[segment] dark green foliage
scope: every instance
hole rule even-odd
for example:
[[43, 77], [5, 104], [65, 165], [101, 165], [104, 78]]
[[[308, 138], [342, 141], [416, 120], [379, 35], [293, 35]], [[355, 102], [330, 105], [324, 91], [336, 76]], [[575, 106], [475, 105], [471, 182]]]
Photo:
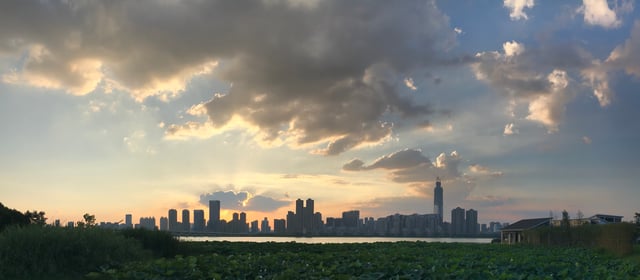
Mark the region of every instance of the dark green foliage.
[[0, 231], [1, 231], [8, 226], [13, 225], [27, 225], [30, 223], [30, 219], [22, 213], [14, 209], [8, 208], [1, 203], [0, 204]]
[[629, 255], [633, 252], [634, 225], [627, 223], [614, 223], [616, 224], [598, 225], [585, 225], [574, 227], [541, 227], [524, 233], [524, 239], [525, 243], [553, 246], [577, 246], [602, 249], [620, 256]]
[[516, 246], [508, 246], [497, 244], [469, 244], [410, 242], [388, 243], [338, 244], [261, 243], [212, 242], [193, 244], [203, 246], [197, 252], [211, 251], [197, 256], [178, 256], [174, 258], [132, 263], [123, 268], [90, 275], [97, 279], [318, 279], [569, 279], [636, 279], [640, 272], [640, 266], [583, 248], [555, 248]]
[[122, 235], [128, 238], [132, 238], [138, 240], [142, 244], [143, 248], [152, 251], [156, 257], [173, 257], [180, 252], [181, 244], [178, 239], [174, 237], [171, 233], [164, 231], [141, 229], [127, 229], [120, 232]]
[[119, 265], [146, 257], [150, 257], [150, 253], [143, 250], [140, 244], [136, 240], [125, 238], [122, 234], [109, 230], [104, 230], [97, 228], [65, 228], [30, 226], [22, 227], [14, 226], [8, 228], [0, 234], [0, 279], [53, 279], [78, 278], [91, 271], [96, 271], [102, 268]]

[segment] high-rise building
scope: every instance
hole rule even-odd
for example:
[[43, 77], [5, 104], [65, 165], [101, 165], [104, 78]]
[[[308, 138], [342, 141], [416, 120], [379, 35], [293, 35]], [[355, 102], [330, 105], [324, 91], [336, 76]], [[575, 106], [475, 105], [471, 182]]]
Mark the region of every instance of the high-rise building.
[[205, 229], [205, 223], [204, 214], [204, 210], [199, 209], [192, 211], [194, 212], [193, 227], [193, 231], [200, 232], [204, 231]]
[[478, 213], [475, 209], [470, 209], [466, 211], [466, 219], [465, 217], [466, 223], [466, 233], [469, 234], [478, 234], [478, 221], [477, 223], [478, 217]]
[[314, 225], [313, 226], [314, 208], [314, 201], [310, 198], [306, 200], [306, 206], [304, 207], [303, 214], [303, 234], [307, 234], [315, 232]]
[[139, 220], [139, 227], [145, 229], [151, 230], [155, 230], [156, 228], [155, 218], [153, 217], [141, 217]]
[[208, 230], [213, 232], [220, 231], [218, 227], [218, 226], [220, 222], [220, 201], [218, 200], [210, 200], [209, 203], [209, 215], [208, 226]]
[[439, 217], [439, 223], [441, 224], [443, 221], [443, 189], [441, 185], [441, 181], [439, 177], [437, 177], [436, 180], [436, 184], [434, 190], [434, 214], [437, 214]]
[[255, 221], [251, 221], [250, 226], [250, 233], [258, 233], [259, 231], [259, 226], [258, 228], [259, 223], [258, 220], [253, 220]]
[[126, 214], [125, 217], [125, 226], [128, 228], [133, 228], [132, 219], [132, 215], [130, 214]]
[[284, 219], [274, 219], [274, 233], [278, 234], [282, 234], [286, 233], [286, 220]]
[[245, 233], [249, 231], [249, 226], [247, 222], [247, 217], [245, 212], [241, 212], [240, 215], [240, 231], [243, 233]]
[[451, 211], [451, 225], [450, 229], [452, 235], [460, 235], [466, 233], [465, 228], [466, 224], [465, 219], [465, 209], [458, 207], [457, 207]]
[[168, 218], [166, 217], [161, 217], [160, 220], [160, 230], [163, 231], [168, 231], [169, 229], [168, 222]]
[[264, 217], [264, 218], [261, 223], [260, 232], [263, 233], [267, 233], [271, 232], [271, 227], [270, 229], [269, 221], [267, 217]]
[[297, 234], [301, 234], [303, 233], [304, 223], [304, 201], [301, 199], [297, 199], [296, 202], [295, 223], [294, 222], [295, 227], [293, 229], [294, 233]]
[[174, 232], [181, 231], [181, 227], [178, 222], [177, 219], [177, 210], [175, 209], [170, 209], [168, 212], [168, 221], [169, 223], [168, 230]]
[[344, 226], [348, 228], [358, 228], [359, 222], [359, 210], [350, 210], [352, 211], [347, 211], [342, 213], [342, 221]]
[[190, 218], [190, 211], [187, 209], [183, 209], [182, 212], [182, 231], [187, 232], [191, 231], [190, 230], [191, 225]]
[[296, 223], [296, 216], [294, 212], [292, 211], [288, 211], [286, 218], [286, 232], [289, 234], [293, 234], [295, 233]]

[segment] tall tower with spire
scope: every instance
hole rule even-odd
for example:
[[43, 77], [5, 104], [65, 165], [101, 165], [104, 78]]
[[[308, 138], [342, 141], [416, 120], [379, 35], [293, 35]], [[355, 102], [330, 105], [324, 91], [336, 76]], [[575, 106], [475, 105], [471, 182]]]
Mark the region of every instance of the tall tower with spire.
[[442, 224], [443, 220], [443, 189], [441, 185], [441, 181], [439, 177], [437, 177], [436, 182], [436, 184], [434, 190], [434, 214], [437, 214], [440, 224]]

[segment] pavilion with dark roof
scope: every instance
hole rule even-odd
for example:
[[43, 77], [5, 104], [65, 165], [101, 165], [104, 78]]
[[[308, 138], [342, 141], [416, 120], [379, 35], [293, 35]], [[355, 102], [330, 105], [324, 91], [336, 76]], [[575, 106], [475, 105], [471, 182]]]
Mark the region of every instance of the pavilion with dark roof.
[[516, 222], [508, 226], [501, 229], [501, 242], [508, 244], [514, 244], [522, 242], [524, 239], [524, 231], [530, 230], [536, 228], [543, 226], [550, 226], [552, 218], [548, 217], [549, 218], [524, 219]]

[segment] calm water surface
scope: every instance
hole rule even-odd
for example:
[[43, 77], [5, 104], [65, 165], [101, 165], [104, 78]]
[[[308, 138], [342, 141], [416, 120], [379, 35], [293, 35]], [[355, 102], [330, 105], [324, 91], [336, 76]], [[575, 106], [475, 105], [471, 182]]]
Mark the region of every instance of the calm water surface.
[[271, 237], [241, 236], [223, 237], [215, 236], [211, 237], [203, 236], [194, 237], [190, 236], [188, 237], [179, 237], [180, 240], [189, 241], [219, 241], [242, 242], [286, 242], [309, 243], [363, 243], [386, 242], [391, 242], [408, 241], [413, 242], [417, 241], [430, 242], [455, 243], [490, 243], [492, 239], [490, 238], [407, 238], [385, 237]]

